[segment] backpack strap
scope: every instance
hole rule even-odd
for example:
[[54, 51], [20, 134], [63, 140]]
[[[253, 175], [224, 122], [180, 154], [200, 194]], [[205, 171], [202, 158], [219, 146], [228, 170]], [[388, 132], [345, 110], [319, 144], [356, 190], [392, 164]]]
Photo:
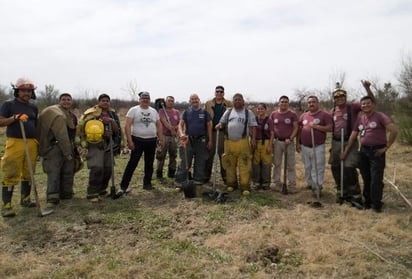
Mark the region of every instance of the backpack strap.
[[[245, 116], [244, 129], [242, 135], [242, 137], [245, 137], [247, 133], [247, 129], [249, 116], [249, 112], [248, 109], [245, 109]], [[228, 124], [231, 112], [232, 112], [232, 108], [230, 108], [229, 107], [228, 112], [225, 125], [225, 134], [228, 135]]]
[[242, 137], [245, 137], [246, 136], [248, 123], [249, 110], [246, 107], [245, 112], [245, 117], [244, 128], [243, 132]]
[[[265, 137], [265, 126], [269, 118], [270, 117], [266, 116], [261, 124], [261, 135], [262, 145], [264, 144], [264, 140], [268, 138]], [[258, 118], [256, 115], [256, 120], [258, 123]]]

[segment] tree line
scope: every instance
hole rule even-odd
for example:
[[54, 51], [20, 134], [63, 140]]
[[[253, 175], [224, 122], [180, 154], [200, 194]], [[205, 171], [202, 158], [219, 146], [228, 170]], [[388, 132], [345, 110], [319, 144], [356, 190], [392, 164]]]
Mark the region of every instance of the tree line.
[[[410, 113], [412, 106], [412, 56], [408, 55], [403, 58], [401, 63], [400, 70], [397, 76], [397, 84], [395, 85], [389, 81], [381, 84], [378, 79], [371, 79], [373, 91], [377, 100], [377, 110], [382, 111], [394, 118], [399, 130], [400, 135], [399, 140], [405, 144], [412, 145], [412, 117]], [[312, 95], [317, 96], [324, 108], [333, 108], [333, 98], [331, 93], [334, 88], [325, 88], [323, 89], [297, 89], [290, 97], [290, 105], [299, 113], [305, 111], [306, 97]], [[62, 93], [51, 84], [47, 84], [43, 89], [36, 89], [37, 98], [36, 103], [40, 110], [50, 105], [57, 104], [60, 93]], [[112, 107], [118, 110], [122, 108], [129, 108], [136, 105], [137, 94], [139, 93], [138, 86], [136, 81], [131, 81], [123, 91], [127, 92], [132, 98], [132, 100], [124, 100], [113, 98], [111, 102]], [[83, 98], [74, 98], [73, 105], [74, 109], [81, 112], [97, 103], [96, 99], [97, 93], [92, 94], [88, 90], [82, 93]], [[0, 102], [13, 98], [13, 91], [10, 86], [0, 85]], [[348, 90], [348, 100], [359, 100], [363, 94], [354, 92]], [[176, 101], [175, 107], [180, 110], [186, 109], [190, 105], [186, 102], [181, 102]], [[335, 80], [344, 85], [345, 77], [345, 73], [335, 74]], [[276, 106], [275, 102], [271, 103], [267, 103], [269, 110], [273, 110]], [[247, 102], [252, 107], [256, 106], [259, 102]]]

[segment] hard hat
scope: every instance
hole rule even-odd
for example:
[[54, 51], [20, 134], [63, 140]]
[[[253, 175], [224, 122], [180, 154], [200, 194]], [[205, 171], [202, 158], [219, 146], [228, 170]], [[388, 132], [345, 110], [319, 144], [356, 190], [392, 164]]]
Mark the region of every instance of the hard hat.
[[34, 91], [36, 88], [34, 82], [29, 79], [25, 77], [22, 77], [17, 80], [15, 84], [11, 84], [13, 89], [14, 89], [14, 96], [17, 97], [17, 94], [18, 90], [23, 89], [27, 89], [32, 90], [32, 94], [31, 97], [32, 99], [36, 99], [36, 96]]
[[340, 88], [336, 88], [333, 92], [333, 96], [334, 98], [342, 96], [346, 97], [347, 93], [346, 90], [341, 87]]
[[86, 122], [85, 129], [86, 138], [87, 142], [92, 143], [98, 143], [102, 141], [104, 132], [104, 126], [102, 121], [93, 119]]
[[28, 78], [22, 77], [23, 78], [19, 78], [14, 86], [14, 89], [26, 89], [35, 90], [36, 88], [35, 84], [29, 79]]

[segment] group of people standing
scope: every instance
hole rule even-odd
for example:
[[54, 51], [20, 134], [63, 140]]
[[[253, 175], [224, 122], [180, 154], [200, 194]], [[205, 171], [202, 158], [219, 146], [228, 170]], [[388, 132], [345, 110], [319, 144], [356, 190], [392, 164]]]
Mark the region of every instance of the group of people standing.
[[[130, 183], [140, 159], [144, 153], [143, 190], [153, 190], [152, 180], [155, 158], [157, 162], [156, 181], [164, 182], [165, 160], [168, 156], [167, 177], [173, 179], [178, 189], [190, 177], [195, 185], [206, 184], [211, 180], [215, 151], [220, 159], [220, 173], [228, 193], [239, 189], [244, 196], [251, 194], [251, 188], [269, 190], [273, 181], [275, 190], [285, 193], [297, 192], [295, 151], [301, 154], [304, 167], [306, 187], [319, 196], [322, 190], [326, 162], [325, 158], [327, 133], [332, 132], [332, 143], [329, 161], [337, 191], [337, 202], [347, 201], [358, 208], [371, 208], [380, 213], [382, 206], [383, 175], [385, 164], [385, 152], [394, 143], [397, 133], [396, 128], [391, 119], [381, 112], [375, 112], [375, 100], [368, 81], [362, 81], [368, 94], [360, 102], [348, 103], [346, 91], [340, 86], [333, 91], [334, 107], [330, 113], [320, 109], [318, 97], [312, 95], [307, 98], [307, 110], [299, 116], [289, 108], [289, 96], [281, 96], [278, 101], [278, 109], [269, 113], [266, 104], [259, 103], [255, 112], [247, 108], [242, 94], [236, 93], [231, 101], [224, 98], [224, 87], [220, 85], [215, 88], [215, 97], [202, 106], [198, 94], [190, 94], [189, 107], [181, 113], [174, 108], [175, 97], [168, 96], [155, 108], [151, 107], [150, 92], [139, 92], [139, 104], [128, 109], [124, 130], [127, 146], [132, 152], [122, 177], [119, 191], [110, 195], [116, 199], [131, 191]], [[30, 101], [36, 98], [34, 82], [26, 78], [20, 78], [13, 87], [15, 99], [2, 103], [0, 110], [0, 126], [6, 126], [6, 142], [1, 164], [3, 174], [2, 189], [2, 217], [16, 216], [12, 206], [13, 191], [16, 184], [21, 181], [21, 206], [32, 207], [36, 205], [30, 198], [32, 176], [28, 170], [29, 162], [34, 169], [37, 157], [41, 155], [43, 169], [47, 176], [47, 207], [55, 207], [61, 199], [73, 198], [73, 177], [83, 164], [78, 150], [87, 150], [86, 156], [89, 175], [86, 198], [93, 202], [98, 202], [106, 195], [111, 178], [113, 184], [114, 155], [120, 152], [123, 134], [118, 115], [110, 106], [110, 95], [104, 94], [98, 95], [98, 104], [86, 110], [78, 120], [72, 109], [72, 96], [68, 93], [61, 94], [57, 105], [50, 106], [41, 111]], [[362, 197], [357, 168], [359, 168], [364, 184]], [[24, 151], [27, 146], [30, 153], [29, 161]], [[357, 139], [360, 134], [360, 149]], [[178, 153], [180, 158], [179, 165], [177, 161]], [[282, 179], [282, 160], [284, 175]]]

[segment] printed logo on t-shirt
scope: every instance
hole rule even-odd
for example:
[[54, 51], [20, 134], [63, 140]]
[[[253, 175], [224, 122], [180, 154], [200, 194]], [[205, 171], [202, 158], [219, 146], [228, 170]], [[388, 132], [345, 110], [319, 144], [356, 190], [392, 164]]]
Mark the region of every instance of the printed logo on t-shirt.
[[286, 118], [284, 121], [285, 124], [290, 124], [291, 123], [291, 119], [290, 118]]
[[348, 115], [346, 112], [343, 116], [344, 121], [345, 120], [348, 120]]
[[358, 127], [359, 132], [360, 131], [364, 130], [364, 127], [361, 123]]
[[309, 124], [308, 123], [308, 120], [304, 119], [306, 120], [303, 120], [302, 124], [305, 125]]
[[277, 124], [279, 122], [277, 118], [274, 119], [274, 124]]
[[176, 115], [173, 116], [174, 120], [178, 120], [178, 116]]
[[264, 128], [266, 131], [269, 127], [270, 126], [266, 123], [264, 127]]
[[146, 127], [148, 127], [152, 121], [151, 117], [150, 116], [151, 113], [150, 112], [146, 113], [145, 112], [141, 112], [142, 116], [141, 121]]
[[372, 128], [372, 129], [377, 127], [377, 123], [374, 121], [373, 121], [369, 123], [369, 127]]
[[204, 113], [200, 113], [202, 114], [199, 114], [199, 119], [204, 119], [205, 118], [205, 114]]
[[320, 123], [320, 119], [315, 118], [313, 121], [313, 123], [317, 125], [318, 124]]

